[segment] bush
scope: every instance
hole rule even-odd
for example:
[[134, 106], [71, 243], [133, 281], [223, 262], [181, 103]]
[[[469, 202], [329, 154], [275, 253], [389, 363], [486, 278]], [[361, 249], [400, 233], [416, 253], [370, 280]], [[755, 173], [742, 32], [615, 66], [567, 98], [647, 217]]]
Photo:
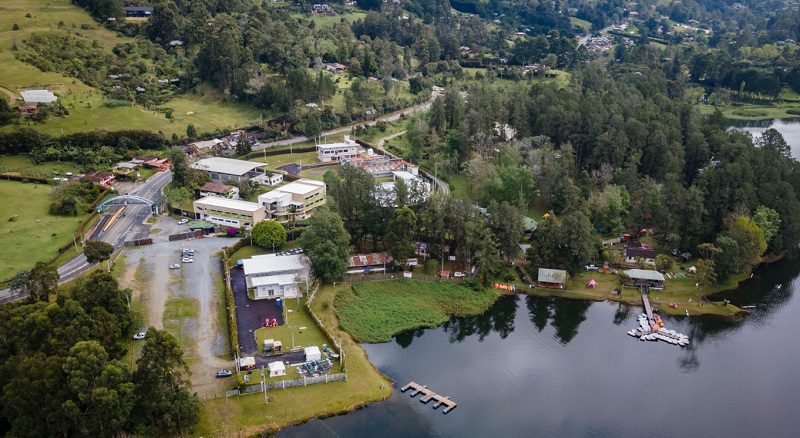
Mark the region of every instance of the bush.
[[277, 249], [283, 246], [287, 240], [287, 235], [284, 226], [277, 222], [265, 220], [256, 224], [252, 231], [253, 243], [263, 248], [270, 248]]
[[106, 99], [104, 103], [104, 106], [110, 108], [123, 107], [127, 107], [132, 106], [132, 102], [128, 101], [129, 100], [117, 99]]

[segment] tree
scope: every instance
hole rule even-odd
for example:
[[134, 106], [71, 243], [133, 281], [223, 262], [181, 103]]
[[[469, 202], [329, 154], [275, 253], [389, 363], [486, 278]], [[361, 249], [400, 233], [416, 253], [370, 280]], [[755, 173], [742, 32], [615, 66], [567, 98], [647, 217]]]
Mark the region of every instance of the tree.
[[485, 287], [489, 286], [494, 278], [499, 274], [501, 266], [500, 263], [500, 256], [495, 239], [488, 228], [484, 227], [481, 233], [479, 248], [479, 253], [476, 261], [477, 277], [479, 284]]
[[133, 380], [136, 385], [135, 392], [136, 399], [134, 424], [137, 434], [147, 436], [167, 436], [188, 435], [192, 433], [199, 418], [199, 404], [196, 394], [190, 393], [189, 372], [188, 365], [184, 362], [181, 349], [174, 337], [166, 331], [151, 328], [147, 332], [146, 340], [139, 359], [137, 360]]
[[753, 266], [760, 262], [762, 254], [765, 252], [767, 245], [764, 236], [764, 231], [748, 216], [744, 215], [740, 215], [733, 218], [726, 233], [725, 234], [735, 240], [738, 246], [737, 265], [739, 272], [749, 272]]
[[673, 263], [673, 259], [669, 256], [664, 254], [658, 254], [655, 259], [656, 269], [660, 271], [665, 272], [669, 271], [672, 267]]
[[317, 278], [324, 283], [329, 283], [343, 278], [347, 265], [346, 261], [349, 254], [349, 247], [350, 237], [344, 227], [341, 217], [335, 212], [327, 208], [321, 208], [308, 220], [308, 225], [299, 238], [300, 244], [308, 255], [312, 266], [312, 270]]
[[564, 219], [561, 229], [562, 233], [561, 240], [562, 244], [567, 250], [567, 260], [565, 267], [570, 273], [574, 274], [581, 271], [586, 264], [594, 260], [597, 256], [596, 236], [588, 218], [580, 209], [567, 214]]
[[197, 138], [198, 134], [196, 127], [191, 123], [190, 122], [187, 126], [186, 130], [186, 134], [189, 139], [192, 140], [196, 138]]
[[378, 205], [372, 193], [375, 188], [375, 184], [373, 176], [365, 170], [352, 165], [347, 164], [340, 167], [338, 175], [330, 174], [326, 179], [329, 188], [328, 192], [338, 213], [341, 217], [349, 234], [354, 242], [359, 242], [369, 234], [370, 230], [377, 228], [375, 222], [381, 216], [377, 213]]
[[167, 155], [171, 163], [172, 169], [173, 184], [178, 187], [186, 186], [190, 178], [191, 169], [189, 166], [186, 153], [179, 148], [175, 147], [168, 151]]
[[763, 232], [765, 241], [769, 244], [778, 233], [781, 223], [781, 219], [779, 213], [772, 209], [767, 207], [761, 206], [756, 211], [753, 217], [753, 221], [760, 227]]
[[17, 294], [28, 295], [30, 302], [43, 301], [48, 301], [50, 294], [54, 293], [58, 285], [59, 275], [56, 269], [47, 263], [41, 262], [37, 262], [31, 271], [22, 271], [16, 274], [12, 280], [10, 286], [12, 293]]
[[7, 125], [14, 121], [18, 116], [17, 112], [9, 106], [5, 98], [0, 97], [0, 127]]
[[320, 136], [321, 130], [321, 125], [319, 117], [315, 115], [308, 116], [303, 124], [303, 134], [307, 137], [312, 139], [316, 139]]
[[263, 248], [271, 248], [273, 249], [280, 248], [287, 242], [287, 235], [286, 230], [283, 225], [275, 221], [265, 220], [258, 223], [253, 227], [252, 232], [253, 243]]
[[394, 210], [392, 219], [389, 222], [389, 232], [385, 239], [388, 250], [398, 265], [404, 265], [407, 258], [414, 253], [414, 244], [413, 240], [417, 219], [416, 214], [408, 207], [402, 207]]
[[400, 208], [407, 206], [409, 202], [409, 190], [407, 185], [402, 178], [398, 178], [395, 184], [395, 206]]
[[84, 249], [84, 254], [89, 263], [95, 263], [108, 260], [114, 251], [114, 246], [108, 243], [100, 241], [93, 241], [91, 240], [86, 242]]
[[240, 156], [246, 155], [252, 152], [252, 142], [248, 139], [242, 135], [237, 142], [236, 150], [236, 154]]
[[489, 205], [489, 221], [490, 227], [497, 241], [499, 250], [502, 255], [510, 259], [517, 255], [519, 251], [519, 245], [522, 239], [523, 231], [523, 223], [522, 216], [519, 209], [506, 202], [497, 203], [493, 201]]

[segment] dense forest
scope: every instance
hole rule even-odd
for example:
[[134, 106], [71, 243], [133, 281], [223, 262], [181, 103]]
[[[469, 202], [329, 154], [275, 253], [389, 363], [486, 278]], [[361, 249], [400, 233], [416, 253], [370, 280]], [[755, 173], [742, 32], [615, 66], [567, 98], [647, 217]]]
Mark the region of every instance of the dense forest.
[[24, 437], [59, 436], [116, 436], [130, 434], [145, 436], [174, 436], [190, 433], [198, 420], [198, 400], [188, 389], [188, 369], [177, 341], [167, 332], [150, 329], [135, 368], [127, 367], [128, 343], [137, 324], [137, 316], [129, 310], [130, 290], [121, 290], [112, 276], [105, 272], [95, 273], [67, 291], [58, 294], [55, 302], [49, 302], [48, 295], [55, 291], [58, 275], [53, 267], [40, 263], [24, 277], [24, 284], [16, 285], [30, 295], [28, 302], [0, 306], [0, 380], [2, 407], [0, 414], [0, 434]]

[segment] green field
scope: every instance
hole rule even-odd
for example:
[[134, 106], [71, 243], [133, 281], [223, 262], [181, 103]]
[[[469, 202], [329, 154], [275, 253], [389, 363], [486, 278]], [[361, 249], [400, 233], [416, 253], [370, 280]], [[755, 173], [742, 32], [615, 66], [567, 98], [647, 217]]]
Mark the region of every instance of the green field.
[[10, 173], [35, 178], [50, 178], [63, 175], [68, 172], [78, 173], [82, 170], [77, 164], [69, 162], [51, 162], [36, 164], [32, 162], [28, 156], [22, 155], [13, 155], [11, 156], [0, 156], [0, 174]]
[[588, 32], [591, 28], [591, 23], [588, 21], [575, 17], [569, 17], [570, 22], [573, 26], [581, 28], [583, 31]]
[[[11, 49], [15, 41], [22, 41], [31, 33], [58, 29], [59, 22], [63, 22], [63, 28], [90, 40], [96, 41], [109, 52], [115, 45], [134, 40], [108, 30], [93, 20], [87, 12], [65, 0], [4, 0], [0, 5], [0, 92], [14, 101], [18, 99], [20, 91], [31, 88], [46, 88], [58, 94], [61, 101], [70, 111], [70, 116], [29, 125], [35, 129], [49, 134], [58, 135], [99, 129], [109, 131], [128, 129], [139, 129], [162, 132], [168, 137], [175, 133], [180, 136], [185, 135], [187, 123], [194, 123], [199, 132], [209, 132], [213, 130], [245, 126], [259, 119], [260, 112], [255, 108], [229, 101], [220, 93], [202, 85], [197, 93], [186, 93], [164, 104], [161, 108], [173, 108], [174, 121], [167, 119], [162, 110], [155, 111], [135, 106], [110, 108], [104, 106], [105, 99], [100, 91], [83, 83], [77, 79], [54, 72], [42, 72], [33, 66], [15, 59]], [[18, 24], [21, 30], [11, 31], [13, 24]], [[2, 130], [12, 130], [16, 128], [9, 126]]]
[[250, 160], [267, 164], [268, 169], [275, 169], [286, 164], [294, 163], [295, 164], [305, 165], [319, 163], [316, 152], [303, 152], [301, 153], [288, 153], [279, 155], [267, 156], [266, 159], [263, 157], [255, 157]]
[[7, 279], [19, 271], [29, 269], [37, 262], [50, 260], [57, 255], [57, 248], [71, 241], [80, 221], [86, 218], [86, 213], [76, 217], [70, 216], [55, 216], [48, 213], [50, 199], [51, 187], [39, 184], [4, 181], [0, 180], [0, 215], [0, 221], [3, 225], [0, 235], [0, 248], [4, 248], [0, 255], [0, 279]]
[[387, 342], [395, 335], [412, 329], [437, 326], [445, 322], [452, 316], [465, 316], [483, 313], [496, 300], [497, 294], [491, 290], [476, 291], [460, 285], [448, 282], [430, 282], [406, 279], [390, 281], [354, 284], [351, 290], [343, 290], [336, 298], [335, 305], [342, 328], [352, 334], [358, 340], [364, 342]]
[[352, 23], [359, 19], [361, 19], [367, 15], [363, 12], [349, 12], [339, 15], [321, 15], [301, 14], [295, 13], [291, 16], [300, 19], [308, 19], [314, 22], [318, 26], [332, 26], [343, 20]]

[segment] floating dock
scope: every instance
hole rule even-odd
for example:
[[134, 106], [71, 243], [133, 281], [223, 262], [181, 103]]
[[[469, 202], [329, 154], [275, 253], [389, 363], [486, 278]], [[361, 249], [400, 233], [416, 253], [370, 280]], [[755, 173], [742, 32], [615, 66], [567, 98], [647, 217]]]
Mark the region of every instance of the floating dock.
[[638, 320], [640, 326], [627, 332], [628, 335], [639, 339], [642, 341], [661, 341], [683, 347], [690, 343], [688, 336], [675, 331], [664, 328], [660, 318], [656, 319], [656, 316], [653, 312], [646, 289], [642, 287], [641, 296], [645, 313], [639, 315]]
[[458, 405], [447, 397], [442, 396], [428, 389], [428, 387], [412, 381], [403, 387], [401, 388], [401, 392], [405, 393], [410, 390], [409, 394], [413, 398], [421, 394], [420, 402], [426, 404], [432, 400], [436, 402], [433, 406], [433, 409], [437, 409], [440, 407], [444, 407], [443, 414], [447, 414]]

